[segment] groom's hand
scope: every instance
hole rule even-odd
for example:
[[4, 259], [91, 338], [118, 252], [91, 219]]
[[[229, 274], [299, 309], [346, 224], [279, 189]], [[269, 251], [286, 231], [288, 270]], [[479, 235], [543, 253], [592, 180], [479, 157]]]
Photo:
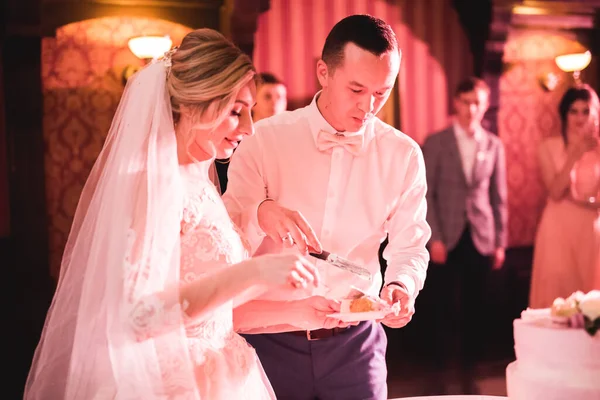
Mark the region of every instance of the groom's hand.
[[406, 326], [410, 321], [415, 311], [414, 305], [415, 301], [413, 297], [408, 292], [404, 286], [396, 283], [392, 283], [385, 286], [382, 290], [380, 294], [381, 299], [387, 302], [391, 306], [397, 303], [400, 303], [400, 311], [397, 315], [393, 313], [378, 321], [391, 328], [400, 328]]
[[257, 214], [258, 222], [260, 227], [264, 232], [268, 236], [276, 243], [282, 244], [286, 246], [296, 246], [302, 253], [306, 254], [309, 250], [319, 253], [323, 250], [315, 233], [307, 221], [300, 212], [290, 210], [281, 206], [273, 200], [266, 200], [258, 207]]

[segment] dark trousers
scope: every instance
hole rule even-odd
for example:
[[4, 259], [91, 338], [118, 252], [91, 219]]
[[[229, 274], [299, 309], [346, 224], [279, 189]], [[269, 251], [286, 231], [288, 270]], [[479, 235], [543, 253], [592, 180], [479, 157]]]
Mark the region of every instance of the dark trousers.
[[491, 256], [480, 254], [474, 245], [468, 226], [463, 233], [456, 247], [448, 252], [447, 263], [442, 265], [434, 263], [430, 264], [424, 288], [417, 299], [416, 308], [421, 324], [427, 336], [425, 350], [431, 369], [439, 375], [448, 371], [449, 367], [458, 366], [461, 382], [465, 391], [470, 391], [474, 383], [473, 370], [484, 350], [485, 338], [487, 334], [485, 327], [486, 319], [485, 294], [487, 278], [491, 269]]
[[337, 335], [328, 338], [310, 341], [305, 337], [288, 333], [253, 335], [243, 335], [256, 350], [260, 360], [279, 400], [387, 400], [387, 372], [385, 354], [388, 340], [380, 323], [364, 322]]

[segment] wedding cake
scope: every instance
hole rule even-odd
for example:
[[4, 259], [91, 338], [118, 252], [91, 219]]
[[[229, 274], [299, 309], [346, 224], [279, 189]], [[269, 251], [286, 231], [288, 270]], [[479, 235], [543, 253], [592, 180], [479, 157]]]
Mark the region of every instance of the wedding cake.
[[551, 308], [538, 310], [528, 309], [521, 314], [521, 318], [514, 320], [514, 334], [516, 361], [508, 365], [506, 373], [508, 398], [515, 400], [600, 400], [600, 331], [600, 296], [600, 291], [595, 290], [586, 294], [578, 292], [565, 299], [557, 298]]

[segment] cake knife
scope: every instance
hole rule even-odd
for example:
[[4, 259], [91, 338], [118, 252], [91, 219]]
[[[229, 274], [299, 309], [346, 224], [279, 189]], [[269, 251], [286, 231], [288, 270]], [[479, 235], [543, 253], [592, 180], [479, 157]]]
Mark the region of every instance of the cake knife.
[[309, 253], [311, 256], [324, 261], [336, 267], [347, 271], [359, 276], [361, 278], [370, 281], [372, 280], [372, 275], [369, 270], [335, 254], [325, 251], [320, 252], [322, 253]]

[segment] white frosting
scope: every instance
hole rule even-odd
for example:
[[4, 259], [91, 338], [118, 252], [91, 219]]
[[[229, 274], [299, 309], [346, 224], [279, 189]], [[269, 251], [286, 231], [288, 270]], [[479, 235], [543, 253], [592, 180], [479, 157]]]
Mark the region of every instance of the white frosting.
[[541, 312], [534, 316], [529, 314], [526, 320], [518, 319], [513, 322], [514, 329], [515, 349], [517, 361], [509, 365], [507, 369], [507, 386], [509, 398], [518, 400], [557, 399], [600, 399], [600, 333], [592, 337], [582, 329], [569, 328], [555, 323], [546, 318], [534, 318], [544, 314]]
[[507, 368], [506, 374], [508, 398], [512, 400], [600, 400], [600, 389], [597, 387], [580, 387], [572, 385], [568, 380], [572, 375], [569, 374], [564, 375], [562, 379], [554, 380], [555, 376], [551, 377], [541, 376], [535, 373], [533, 377], [529, 372], [519, 369], [518, 361], [510, 364]]

